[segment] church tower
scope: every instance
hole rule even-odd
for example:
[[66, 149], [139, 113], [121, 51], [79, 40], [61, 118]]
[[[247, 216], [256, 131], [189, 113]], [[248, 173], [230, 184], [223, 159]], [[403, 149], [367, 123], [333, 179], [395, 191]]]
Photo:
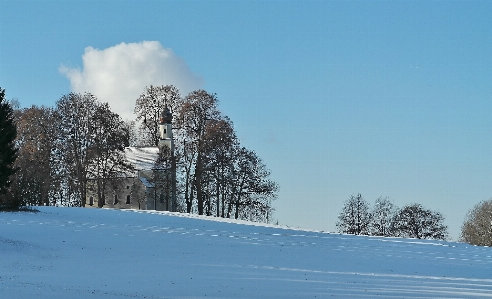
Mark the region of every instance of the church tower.
[[159, 139], [158, 148], [162, 159], [167, 161], [167, 167], [160, 170], [162, 172], [159, 176], [163, 179], [159, 193], [160, 193], [161, 203], [162, 204], [161, 209], [169, 211], [176, 211], [176, 163], [174, 153], [174, 143], [172, 129], [172, 124], [173, 116], [169, 109], [166, 106], [161, 115], [159, 122]]
[[174, 153], [174, 144], [172, 130], [172, 121], [173, 117], [169, 109], [166, 106], [164, 110], [161, 114], [159, 125], [159, 131], [160, 135], [159, 142], [158, 146], [161, 153], [166, 150], [163, 148], [166, 147], [170, 151], [170, 153]]

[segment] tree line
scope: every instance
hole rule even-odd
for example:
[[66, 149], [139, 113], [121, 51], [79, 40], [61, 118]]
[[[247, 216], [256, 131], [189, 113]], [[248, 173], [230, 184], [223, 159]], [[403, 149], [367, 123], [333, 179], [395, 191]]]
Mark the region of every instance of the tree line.
[[[386, 197], [381, 197], [376, 200], [372, 208], [367, 201], [359, 194], [349, 196], [338, 216], [338, 220], [336, 226], [339, 232], [348, 234], [390, 237], [398, 237], [424, 239], [434, 239], [445, 240], [449, 238], [447, 227], [444, 223], [444, 218], [441, 213], [424, 208], [421, 204], [412, 204], [399, 208], [393, 204], [393, 202]], [[492, 247], [492, 199], [477, 203], [473, 208], [469, 210], [462, 225], [460, 235], [458, 241], [480, 246], [487, 246]]]
[[[4, 207], [39, 205], [85, 206], [87, 187], [94, 186], [101, 207], [105, 190], [110, 187], [112, 181], [123, 173], [130, 173], [135, 169], [125, 160], [124, 149], [129, 146], [157, 146], [159, 140], [158, 123], [161, 112], [167, 107], [173, 115], [173, 133], [175, 141], [175, 160], [177, 188], [178, 211], [203, 215], [271, 222], [273, 210], [272, 202], [277, 198], [278, 185], [270, 179], [270, 172], [255, 151], [242, 147], [230, 119], [219, 111], [217, 96], [200, 89], [182, 97], [175, 86], [164, 85], [146, 87], [135, 103], [135, 121], [123, 121], [120, 116], [112, 111], [107, 103], [100, 102], [95, 95], [88, 93], [70, 93], [62, 96], [53, 107], [35, 106], [21, 109], [16, 101], [6, 102], [3, 89], [2, 104], [10, 109], [7, 119], [11, 122], [14, 134], [10, 144], [16, 159], [10, 159], [11, 173], [2, 171], [0, 181], [7, 177], [0, 204]], [[96, 184], [88, 184], [90, 179]]]
[[340, 233], [389, 237], [398, 237], [424, 239], [435, 239], [446, 240], [448, 236], [447, 226], [443, 224], [444, 218], [442, 214], [438, 212], [425, 209], [421, 204], [413, 204], [407, 205], [402, 208], [395, 206], [392, 201], [385, 197], [381, 197], [376, 200], [372, 209], [367, 201], [363, 198], [361, 194], [352, 195], [345, 203], [338, 217], [337, 228]]

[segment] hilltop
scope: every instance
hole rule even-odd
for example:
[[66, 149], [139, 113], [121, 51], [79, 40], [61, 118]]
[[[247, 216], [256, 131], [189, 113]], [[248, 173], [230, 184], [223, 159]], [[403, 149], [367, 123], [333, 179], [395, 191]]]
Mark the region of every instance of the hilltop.
[[38, 213], [0, 213], [0, 285], [2, 298], [256, 298], [315, 298], [334, 297], [367, 298], [378, 297], [401, 298], [467, 298], [492, 296], [492, 280], [490, 276], [492, 264], [492, 249], [451, 242], [409, 239], [353, 236], [259, 225], [254, 223], [214, 221], [209, 218], [165, 212], [126, 210], [41, 207]]

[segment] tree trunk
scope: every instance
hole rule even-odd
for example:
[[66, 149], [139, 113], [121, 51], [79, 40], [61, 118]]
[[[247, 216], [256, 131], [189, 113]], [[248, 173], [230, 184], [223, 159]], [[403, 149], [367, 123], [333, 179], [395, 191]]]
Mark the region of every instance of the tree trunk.
[[235, 219], [238, 219], [239, 217], [240, 200], [240, 197], [239, 195], [235, 204], [236, 208], [235, 213]]
[[194, 184], [193, 186], [192, 184], [190, 193], [189, 197], [189, 201], [187, 201], [187, 213], [191, 213], [193, 203], [194, 193]]
[[176, 158], [173, 151], [172, 156], [171, 181], [172, 186], [171, 187], [171, 208], [172, 212], [176, 212], [177, 210], [177, 203], [176, 196], [177, 198], [176, 174]]
[[197, 201], [198, 213], [199, 215], [203, 215], [204, 207], [203, 192], [202, 187], [202, 167], [203, 169], [202, 162], [202, 155], [199, 151], [198, 153], [197, 160], [195, 170], [195, 182], [197, 197]]
[[219, 217], [220, 217], [220, 189], [219, 176], [217, 176], [216, 187], [216, 216]]
[[228, 203], [227, 218], [231, 218], [230, 217], [232, 210], [233, 201], [234, 197], [234, 194], [231, 194], [231, 197]]
[[186, 171], [185, 184], [185, 191], [184, 189], [185, 195], [185, 201], [187, 208], [187, 213], [190, 213], [191, 211], [192, 199], [191, 201], [190, 194], [190, 178], [189, 180], [190, 175], [189, 170]]

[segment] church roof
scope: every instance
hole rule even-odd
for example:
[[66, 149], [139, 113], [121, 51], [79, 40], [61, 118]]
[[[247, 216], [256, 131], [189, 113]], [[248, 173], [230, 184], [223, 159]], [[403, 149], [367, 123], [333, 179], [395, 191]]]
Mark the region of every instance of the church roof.
[[153, 188], [154, 186], [154, 184], [148, 181], [147, 178], [143, 177], [139, 177], [140, 180], [143, 184], [145, 186], [148, 188]]
[[171, 124], [172, 122], [173, 117], [171, 112], [170, 111], [166, 106], [164, 110], [164, 111], [161, 112], [160, 121], [161, 125], [162, 123], [167, 124]]
[[154, 164], [157, 159], [159, 151], [158, 147], [126, 147], [125, 150], [125, 154], [126, 160], [134, 166], [136, 170], [151, 170], [154, 166]]

